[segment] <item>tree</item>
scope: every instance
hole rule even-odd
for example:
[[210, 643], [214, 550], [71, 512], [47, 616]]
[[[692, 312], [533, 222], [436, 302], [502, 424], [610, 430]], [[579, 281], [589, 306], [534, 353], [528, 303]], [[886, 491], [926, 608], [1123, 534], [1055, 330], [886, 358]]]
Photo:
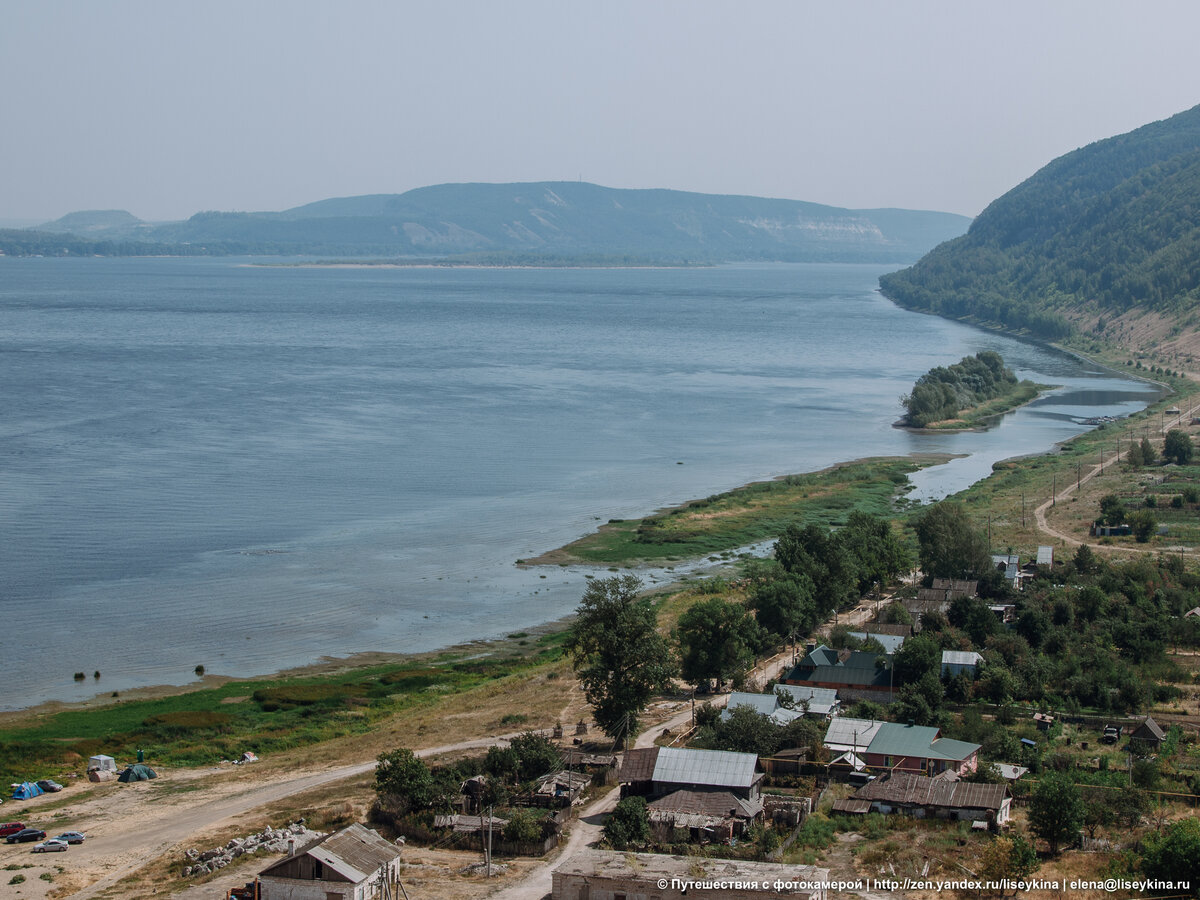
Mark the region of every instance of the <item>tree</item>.
[[912, 561], [909, 549], [896, 533], [888, 520], [859, 511], [851, 513], [845, 526], [837, 532], [837, 539], [848, 552], [855, 570], [859, 594], [865, 594], [877, 583], [886, 583], [911, 568]]
[[1082, 575], [1091, 574], [1096, 566], [1096, 557], [1089, 545], [1085, 543], [1081, 543], [1077, 549], [1073, 559], [1074, 566], [1077, 572]]
[[1101, 498], [1100, 505], [1101, 521], [1107, 525], [1120, 525], [1124, 523], [1127, 513], [1121, 498], [1115, 494], [1107, 494]]
[[929, 507], [914, 523], [919, 545], [918, 556], [921, 568], [926, 577], [962, 578], [965, 574], [981, 575], [991, 570], [990, 555], [986, 535], [972, 523], [961, 503], [942, 502]]
[[709, 744], [709, 749], [747, 753], [754, 753], [759, 756], [771, 756], [778, 750], [782, 741], [781, 728], [767, 716], [746, 705], [737, 705], [714, 724], [705, 742]]
[[503, 830], [503, 836], [506, 841], [517, 843], [533, 843], [541, 839], [542, 833], [542, 823], [537, 813], [530, 809], [517, 808], [512, 810], [509, 815], [509, 819]]
[[1194, 449], [1191, 439], [1185, 432], [1179, 429], [1171, 429], [1167, 434], [1164, 440], [1163, 455], [1165, 461], [1172, 461], [1180, 465], [1187, 465], [1193, 457]]
[[803, 574], [793, 574], [756, 584], [752, 589], [748, 605], [756, 612], [758, 624], [769, 633], [782, 640], [794, 634], [806, 635], [815, 627], [818, 618], [813, 596], [813, 585], [810, 578]]
[[761, 649], [763, 640], [762, 630], [743, 605], [715, 597], [695, 603], [680, 617], [675, 634], [679, 646], [680, 672], [685, 681], [698, 686], [713, 680], [720, 684], [726, 680], [739, 678], [751, 667], [756, 652]]
[[1137, 542], [1146, 543], [1156, 533], [1158, 525], [1156, 518], [1147, 508], [1134, 512], [1129, 518], [1130, 526]]
[[412, 809], [426, 808], [434, 798], [435, 788], [433, 776], [426, 764], [409, 749], [399, 748], [379, 755], [377, 759], [375, 778], [375, 789], [381, 803], [386, 803], [400, 815]]
[[1034, 847], [1020, 835], [1015, 833], [1010, 836], [998, 836], [985, 848], [981, 857], [979, 874], [989, 881], [998, 882], [1002, 880], [1020, 880], [1037, 871], [1039, 864]]
[[855, 590], [855, 573], [853, 563], [845, 548], [824, 528], [811, 524], [801, 528], [793, 524], [784, 529], [774, 547], [775, 557], [789, 574], [806, 574], [814, 585], [812, 595], [820, 617], [839, 607]]
[[1142, 870], [1148, 877], [1160, 879], [1189, 882], [1193, 893], [1200, 897], [1200, 881], [1197, 877], [1197, 862], [1200, 858], [1200, 819], [1190, 817], [1173, 822], [1163, 833], [1146, 835], [1143, 844]]
[[647, 803], [644, 798], [639, 796], [630, 796], [619, 801], [605, 824], [603, 831], [606, 842], [615, 849], [621, 850], [632, 845], [640, 845], [649, 840], [650, 832]]
[[656, 631], [656, 616], [648, 601], [637, 597], [642, 582], [628, 575], [589, 582], [577, 612], [577, 618], [568, 635], [565, 644], [599, 727], [621, 747], [626, 737], [637, 733], [640, 717], [654, 693], [666, 687], [676, 670], [667, 642]]
[[1057, 855], [1061, 843], [1075, 840], [1084, 821], [1084, 808], [1078, 789], [1066, 774], [1046, 773], [1039, 780], [1032, 793], [1029, 811], [1029, 822], [1034, 834], [1049, 845], [1051, 855]]
[[516, 772], [520, 781], [527, 782], [559, 770], [562, 765], [562, 758], [558, 747], [543, 735], [528, 731], [511, 739], [510, 746], [519, 761]]
[[1153, 465], [1157, 462], [1158, 456], [1157, 452], [1147, 437], [1143, 437], [1139, 445], [1143, 464], [1148, 466]]
[[928, 673], [932, 673], [939, 679], [941, 672], [941, 649], [939, 644], [931, 638], [921, 634], [908, 638], [896, 652], [893, 658], [893, 671], [896, 685], [900, 685], [917, 682]]

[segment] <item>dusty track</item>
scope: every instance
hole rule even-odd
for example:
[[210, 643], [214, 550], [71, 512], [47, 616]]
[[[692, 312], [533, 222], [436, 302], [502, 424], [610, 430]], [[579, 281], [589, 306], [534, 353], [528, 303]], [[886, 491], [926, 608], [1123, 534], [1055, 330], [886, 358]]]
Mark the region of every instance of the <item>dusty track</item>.
[[[1115, 464], [1128, 454], [1127, 450], [1115, 455], [1112, 459], [1093, 466], [1074, 483], [1069, 482], [1066, 487], [1034, 509], [1035, 522], [1039, 531], [1061, 540], [1066, 546], [1077, 547], [1085, 542], [1072, 535], [1061, 531], [1048, 524], [1048, 511], [1061, 501], [1065, 501], [1086, 483], [1101, 474], [1103, 468]], [[1162, 548], [1107, 547], [1103, 545], [1090, 545], [1104, 552], [1160, 553]], [[1200, 403], [1180, 415], [1179, 421], [1186, 417], [1189, 421], [1200, 411]]]

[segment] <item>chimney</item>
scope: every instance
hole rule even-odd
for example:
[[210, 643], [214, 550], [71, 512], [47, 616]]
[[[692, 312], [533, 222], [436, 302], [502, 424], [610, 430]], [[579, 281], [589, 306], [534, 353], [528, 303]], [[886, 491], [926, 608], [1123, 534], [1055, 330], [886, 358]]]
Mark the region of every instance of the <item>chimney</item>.
[[295, 853], [295, 848], [296, 842], [294, 837], [289, 838], [288, 845], [288, 857], [294, 857]]

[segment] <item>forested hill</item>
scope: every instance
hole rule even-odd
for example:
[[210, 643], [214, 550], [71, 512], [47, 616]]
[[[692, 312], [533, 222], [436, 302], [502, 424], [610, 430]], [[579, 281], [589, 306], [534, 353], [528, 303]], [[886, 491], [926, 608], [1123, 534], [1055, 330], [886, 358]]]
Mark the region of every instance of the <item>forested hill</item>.
[[1105, 321], [1129, 312], [1150, 312], [1178, 328], [1190, 326], [1200, 291], [1200, 110], [1199, 106], [1170, 118], [1082, 148], [1058, 158], [988, 206], [964, 235], [939, 246], [910, 268], [880, 278], [883, 293], [903, 306], [1028, 331], [1042, 337], [1059, 338], [1073, 329], [1104, 329]]
[[[152, 226], [135, 219], [97, 230], [95, 216], [88, 217], [88, 238], [160, 243], [177, 246], [271, 248], [273, 252], [368, 256], [449, 257], [477, 254], [541, 257], [614, 257], [686, 262], [719, 262], [739, 260], [788, 261], [910, 262], [943, 240], [962, 234], [970, 219], [949, 213], [890, 209], [850, 210], [799, 201], [655, 190], [619, 190], [581, 182], [517, 184], [445, 184], [394, 195], [375, 195], [325, 200], [281, 212], [240, 213], [202, 212], [185, 221]], [[66, 217], [53, 224], [60, 233], [81, 217]]]

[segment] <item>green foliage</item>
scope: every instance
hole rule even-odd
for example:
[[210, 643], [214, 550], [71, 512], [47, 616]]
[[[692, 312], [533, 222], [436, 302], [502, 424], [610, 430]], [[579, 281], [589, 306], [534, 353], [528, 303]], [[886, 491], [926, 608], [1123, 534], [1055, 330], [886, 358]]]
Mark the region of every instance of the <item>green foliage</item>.
[[782, 744], [782, 729], [767, 716], [746, 705], [738, 705], [702, 733], [696, 743], [708, 749], [750, 753], [762, 756], [772, 756]]
[[1114, 526], [1124, 524], [1127, 514], [1125, 507], [1120, 497], [1115, 494], [1107, 494], [1101, 498], [1100, 503], [1101, 520], [1104, 524]]
[[979, 874], [989, 881], [999, 881], [1005, 879], [1020, 880], [1035, 872], [1040, 865], [1034, 848], [1019, 832], [994, 838], [984, 850], [980, 861]]
[[901, 398], [906, 410], [906, 423], [915, 427], [923, 427], [929, 423], [956, 418], [960, 410], [976, 406], [1011, 391], [1017, 380], [1011, 371], [1004, 367], [1002, 358], [995, 351], [983, 351], [972, 357], [964, 357], [959, 363], [946, 367], [935, 367], [919, 378], [910, 394]]
[[378, 755], [375, 775], [375, 791], [381, 802], [388, 801], [402, 814], [410, 810], [427, 808], [434, 798], [434, 780], [429, 768], [410, 749], [399, 748]]
[[675, 632], [675, 637], [679, 647], [680, 673], [686, 682], [699, 686], [714, 680], [719, 685], [727, 680], [740, 678], [752, 665], [755, 654], [763, 647], [764, 639], [761, 628], [744, 606], [715, 597], [696, 603], [688, 608], [679, 619]]
[[979, 576], [991, 570], [991, 561], [986, 536], [971, 520], [963, 506], [958, 503], [944, 501], [931, 506], [919, 516], [914, 524], [918, 539], [918, 555], [921, 568], [927, 577], [961, 578], [965, 575]]
[[508, 820], [503, 830], [503, 836], [506, 841], [518, 843], [535, 843], [541, 839], [543, 828], [541, 818], [534, 810], [525, 808], [515, 808], [510, 811]]
[[675, 673], [675, 664], [665, 640], [657, 633], [655, 613], [648, 601], [637, 596], [641, 583], [636, 577], [627, 575], [591, 581], [586, 589], [565, 645], [571, 656], [586, 697], [593, 708], [596, 721], [605, 733], [619, 743], [638, 732], [640, 716], [655, 692], [665, 688]]
[[1054, 773], [1044, 773], [1033, 790], [1029, 810], [1029, 822], [1034, 834], [1048, 844], [1052, 855], [1057, 855], [1061, 843], [1074, 841], [1085, 818], [1084, 806], [1078, 788], [1073, 784], [1069, 775]]
[[1200, 819], [1190, 817], [1173, 822], [1161, 833], [1147, 835], [1143, 842], [1142, 870], [1150, 878], [1179, 881], [1190, 881], [1193, 894], [1200, 896], [1200, 882], [1197, 878], [1197, 865], [1200, 860]]
[[1200, 109], [1195, 108], [1126, 134], [1092, 144], [1057, 159], [992, 204], [974, 221], [967, 235], [939, 246], [911, 268], [880, 278], [883, 293], [903, 306], [1028, 331], [1049, 340], [1063, 337], [1071, 331], [1062, 313], [1085, 304], [1086, 311], [1120, 313], [1135, 307], [1184, 316], [1200, 296], [1200, 225], [1193, 212], [1200, 199]]
[[907, 639], [893, 657], [893, 667], [896, 686], [917, 682], [930, 673], [940, 679], [942, 649], [936, 641], [920, 633]]
[[559, 770], [562, 764], [562, 759], [558, 748], [554, 743], [544, 736], [530, 731], [513, 738], [510, 742], [511, 750], [518, 760], [516, 774], [520, 781], [527, 782]]
[[813, 595], [814, 588], [811, 579], [804, 573], [786, 575], [753, 584], [748, 604], [756, 613], [757, 623], [770, 634], [781, 640], [792, 635], [805, 635], [811, 632], [820, 619]]
[[646, 800], [639, 796], [630, 796], [619, 801], [605, 824], [603, 831], [605, 841], [612, 847], [619, 850], [632, 846], [644, 845], [649, 839], [650, 829]]
[[1190, 463], [1194, 454], [1194, 448], [1190, 436], [1185, 432], [1179, 429], [1170, 429], [1164, 439], [1163, 456], [1165, 462], [1173, 462], [1179, 465], [1186, 465]]

